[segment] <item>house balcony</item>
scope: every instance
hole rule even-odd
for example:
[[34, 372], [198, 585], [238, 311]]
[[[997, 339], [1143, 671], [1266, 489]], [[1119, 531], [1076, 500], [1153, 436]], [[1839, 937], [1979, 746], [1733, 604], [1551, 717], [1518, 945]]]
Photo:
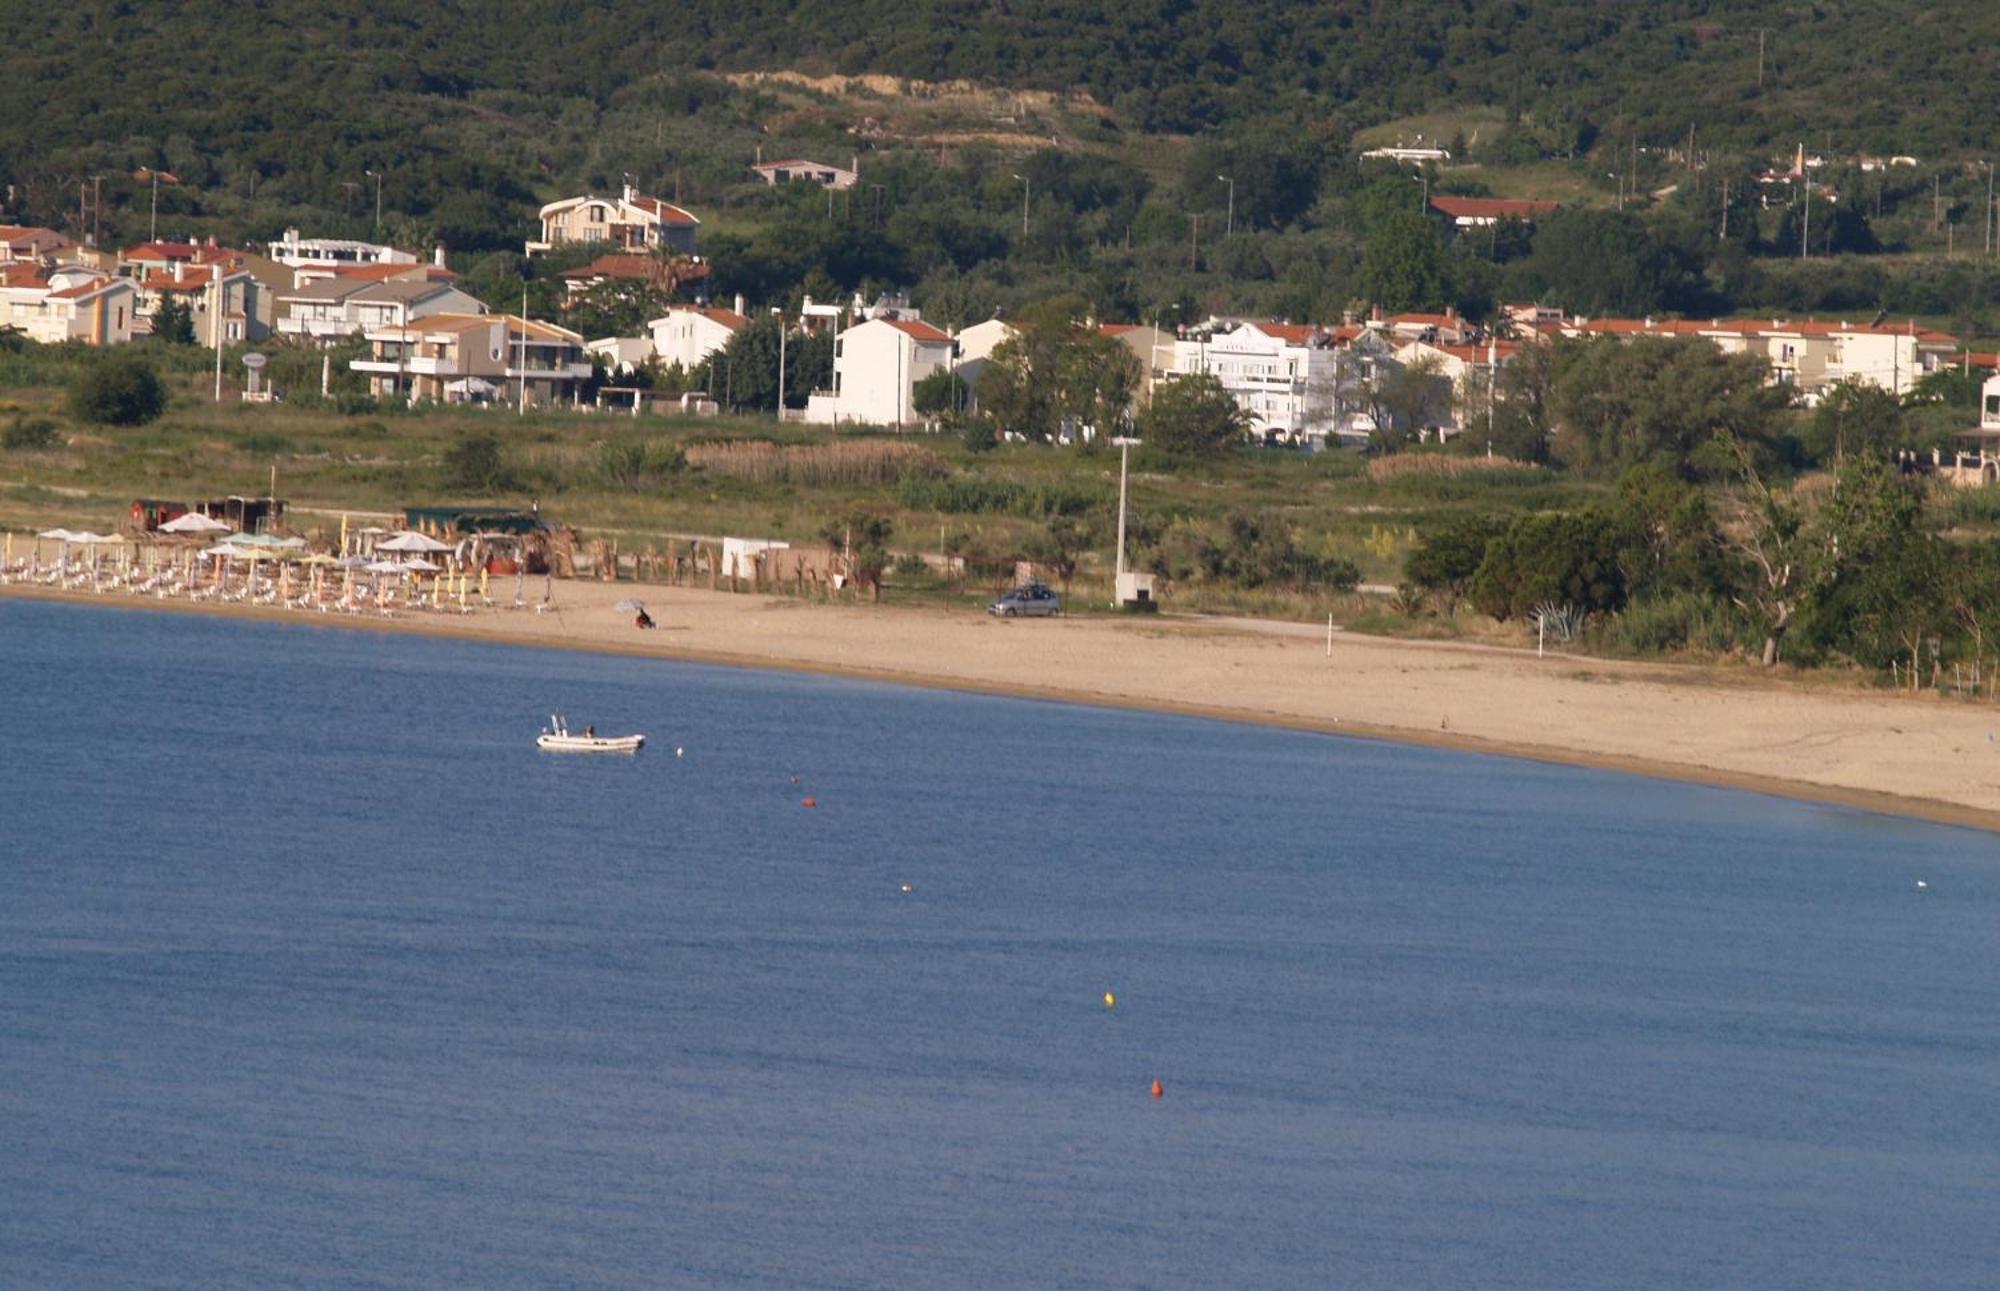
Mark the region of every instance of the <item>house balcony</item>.
[[587, 380], [594, 370], [589, 362], [579, 362], [540, 364], [530, 362], [525, 366], [508, 366], [502, 370], [506, 379], [550, 380]]
[[277, 320], [275, 327], [279, 335], [304, 337], [316, 341], [344, 338], [360, 330], [359, 325], [342, 318], [285, 317]]
[[459, 367], [455, 360], [436, 357], [409, 356], [402, 358], [373, 358], [352, 360], [349, 366], [353, 371], [373, 374], [446, 377], [459, 375]]

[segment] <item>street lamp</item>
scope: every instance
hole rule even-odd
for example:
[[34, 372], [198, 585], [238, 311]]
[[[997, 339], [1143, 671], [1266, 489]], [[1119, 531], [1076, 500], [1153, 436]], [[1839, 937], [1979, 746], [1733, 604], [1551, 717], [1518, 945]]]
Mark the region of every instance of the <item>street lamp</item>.
[[778, 375], [777, 419], [781, 424], [784, 420], [786, 361], [786, 327], [781, 307], [773, 306], [770, 311], [778, 325], [780, 344]]
[[375, 231], [379, 236], [382, 212], [382, 186], [383, 178], [382, 173], [367, 169], [364, 174], [376, 180]]
[[1029, 230], [1029, 210], [1031, 187], [1031, 179], [1015, 172], [1012, 177], [1024, 184], [1022, 224], [1022, 233], [1025, 240]]
[[1218, 181], [1223, 182], [1228, 186], [1228, 197], [1226, 227], [1226, 236], [1233, 235], [1234, 179], [1228, 177], [1217, 175]]
[[1130, 447], [1140, 444], [1141, 440], [1131, 437], [1119, 436], [1112, 438], [1111, 443], [1121, 449], [1119, 504], [1115, 561], [1115, 574], [1121, 579], [1127, 570], [1125, 564], [1127, 503], [1127, 478]]

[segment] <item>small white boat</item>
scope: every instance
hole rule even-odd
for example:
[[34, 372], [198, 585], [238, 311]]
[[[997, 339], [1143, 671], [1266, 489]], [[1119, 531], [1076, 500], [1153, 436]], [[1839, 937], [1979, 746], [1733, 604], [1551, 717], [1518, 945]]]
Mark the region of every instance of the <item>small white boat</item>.
[[588, 727], [580, 734], [569, 731], [563, 718], [552, 714], [549, 726], [542, 731], [536, 741], [538, 749], [547, 752], [610, 753], [636, 753], [643, 748], [646, 737], [642, 734], [618, 736], [598, 736], [593, 727]]

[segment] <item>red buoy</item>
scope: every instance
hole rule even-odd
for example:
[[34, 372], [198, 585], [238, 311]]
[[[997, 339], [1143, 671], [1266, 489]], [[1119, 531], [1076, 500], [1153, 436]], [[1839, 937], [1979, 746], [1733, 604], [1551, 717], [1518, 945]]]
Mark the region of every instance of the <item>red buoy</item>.
[[1152, 1083], [1150, 1091], [1151, 1097], [1155, 1099], [1162, 1099], [1164, 1096], [1164, 1086], [1162, 1081], [1156, 1077]]
[[807, 796], [802, 800], [802, 805], [807, 808], [815, 808], [817, 804], [815, 798], [811, 796]]

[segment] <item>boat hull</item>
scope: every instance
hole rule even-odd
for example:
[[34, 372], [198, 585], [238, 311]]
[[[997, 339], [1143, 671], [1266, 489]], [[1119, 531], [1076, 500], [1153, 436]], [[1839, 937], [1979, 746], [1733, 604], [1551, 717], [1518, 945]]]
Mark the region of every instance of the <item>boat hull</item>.
[[613, 737], [593, 737], [569, 734], [544, 734], [537, 738], [537, 747], [543, 752], [636, 754], [644, 745], [646, 736], [636, 735]]

